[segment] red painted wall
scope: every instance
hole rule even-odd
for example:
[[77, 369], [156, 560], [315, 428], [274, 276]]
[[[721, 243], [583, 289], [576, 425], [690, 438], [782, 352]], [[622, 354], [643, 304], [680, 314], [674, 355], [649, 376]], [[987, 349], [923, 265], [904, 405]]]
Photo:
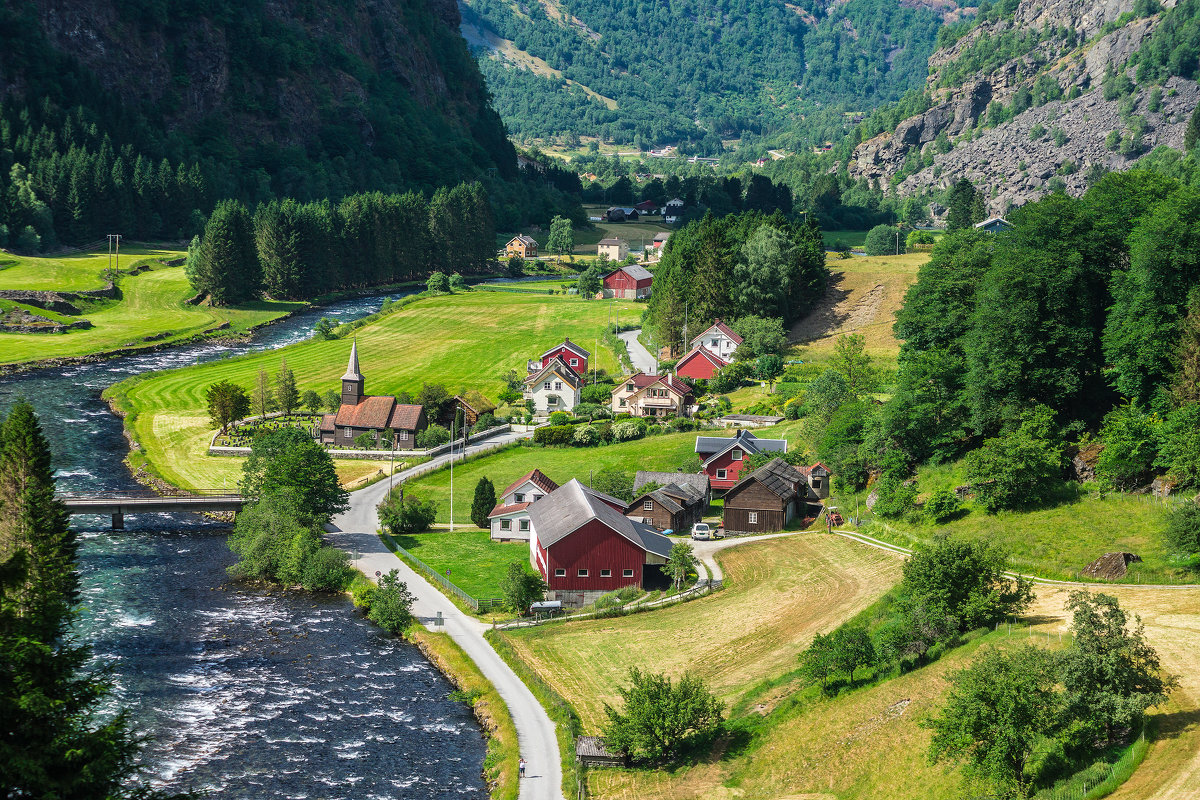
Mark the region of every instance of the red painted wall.
[[[745, 461], [733, 461], [731, 451], [725, 453], [704, 468], [705, 473], [709, 475], [712, 487], [721, 490], [732, 488], [737, 482]], [[727, 469], [725, 480], [716, 478], [718, 469]]]
[[717, 373], [717, 367], [702, 356], [698, 355], [690, 359], [681, 366], [677, 365], [676, 371], [678, 375], [690, 378], [694, 380], [700, 379], [709, 380]]
[[622, 270], [612, 273], [603, 280], [604, 288], [616, 291], [620, 291], [649, 288], [652, 284], [652, 278], [647, 278], [639, 280], [635, 280], [626, 272]]
[[[561, 357], [563, 361], [579, 375], [583, 375], [588, 371], [587, 358], [578, 355], [565, 347], [560, 347], [549, 353], [543, 358], [542, 365], [544, 368], [556, 356]], [[578, 366], [571, 367], [571, 358], [578, 359]]]
[[[594, 518], [578, 530], [546, 549], [547, 574], [543, 576], [551, 590], [592, 590], [611, 591], [627, 586], [641, 584], [645, 559], [644, 551]], [[554, 569], [566, 569], [566, 577], [554, 577]], [[600, 577], [600, 569], [611, 569], [611, 577]], [[588, 568], [588, 577], [578, 577], [579, 568]], [[622, 577], [624, 569], [633, 569], [633, 577]]]

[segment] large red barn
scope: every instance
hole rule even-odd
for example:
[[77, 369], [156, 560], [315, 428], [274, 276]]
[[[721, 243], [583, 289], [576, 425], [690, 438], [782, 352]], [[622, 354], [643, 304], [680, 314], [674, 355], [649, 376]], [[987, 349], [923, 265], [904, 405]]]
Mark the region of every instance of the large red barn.
[[528, 508], [534, 534], [531, 540], [531, 564], [540, 572], [548, 587], [547, 599], [561, 601], [566, 605], [583, 605], [593, 602], [602, 595], [629, 586], [643, 587], [662, 579], [661, 565], [665, 564], [672, 545], [672, 541], [646, 525], [623, 516], [624, 503], [572, 480]]
[[627, 265], [614, 270], [603, 277], [603, 286], [606, 291], [619, 298], [630, 299], [646, 298], [650, 296], [653, 279], [653, 275], [645, 268], [638, 265]]

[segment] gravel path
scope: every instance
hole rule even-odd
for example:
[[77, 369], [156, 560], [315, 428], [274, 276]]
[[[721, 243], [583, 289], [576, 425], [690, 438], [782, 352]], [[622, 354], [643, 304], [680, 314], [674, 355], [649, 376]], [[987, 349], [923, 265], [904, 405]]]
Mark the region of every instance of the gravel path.
[[641, 334], [641, 329], [637, 329], [619, 333], [618, 337], [627, 344], [630, 357], [635, 369], [648, 374], [657, 374], [657, 363], [650, 351], [645, 348], [637, 338]]

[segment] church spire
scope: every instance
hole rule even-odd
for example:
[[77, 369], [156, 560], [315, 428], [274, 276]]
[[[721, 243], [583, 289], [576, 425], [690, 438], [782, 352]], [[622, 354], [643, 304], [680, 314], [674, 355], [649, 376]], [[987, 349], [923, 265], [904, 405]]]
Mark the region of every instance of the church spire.
[[356, 405], [361, 402], [364, 396], [364, 379], [359, 370], [359, 365], [356, 338], [353, 343], [346, 373], [342, 377], [342, 405]]
[[363, 381], [363, 377], [359, 370], [359, 362], [357, 348], [356, 337], [352, 344], [352, 348], [349, 360], [347, 370], [341, 380]]

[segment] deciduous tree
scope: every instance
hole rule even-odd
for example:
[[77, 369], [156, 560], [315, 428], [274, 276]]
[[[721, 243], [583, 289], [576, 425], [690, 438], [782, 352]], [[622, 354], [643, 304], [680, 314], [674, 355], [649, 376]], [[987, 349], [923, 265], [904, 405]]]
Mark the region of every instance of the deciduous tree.
[[241, 387], [226, 381], [221, 381], [208, 387], [205, 394], [209, 414], [213, 424], [223, 431], [233, 422], [244, 418], [250, 413], [250, 399], [245, 390]]
[[689, 573], [697, 570], [699, 565], [691, 544], [687, 542], [678, 542], [673, 544], [669, 553], [665, 570], [672, 580], [676, 589], [679, 589]]
[[527, 567], [527, 561], [512, 561], [508, 566], [499, 584], [500, 591], [508, 609], [514, 613], [525, 615], [533, 603], [542, 600], [547, 589], [547, 585], [540, 575], [532, 573]]
[[301, 518], [319, 524], [327, 522], [337, 513], [347, 508], [348, 494], [341, 487], [332, 460], [326, 451], [305, 432], [297, 428], [284, 428], [256, 437], [251, 446], [251, 452], [243, 466], [243, 476], [240, 486], [242, 493], [255, 499], [275, 494], [285, 494], [295, 498], [297, 511]]
[[614, 750], [653, 763], [658, 763], [677, 755], [685, 748], [698, 741], [712, 737], [721, 728], [723, 706], [709, 690], [702, 679], [686, 673], [675, 684], [666, 675], [646, 673], [635, 667], [630, 669], [628, 686], [619, 687], [617, 691], [623, 701], [620, 712], [606, 703], [604, 707], [607, 718], [603, 731], [607, 745]]

